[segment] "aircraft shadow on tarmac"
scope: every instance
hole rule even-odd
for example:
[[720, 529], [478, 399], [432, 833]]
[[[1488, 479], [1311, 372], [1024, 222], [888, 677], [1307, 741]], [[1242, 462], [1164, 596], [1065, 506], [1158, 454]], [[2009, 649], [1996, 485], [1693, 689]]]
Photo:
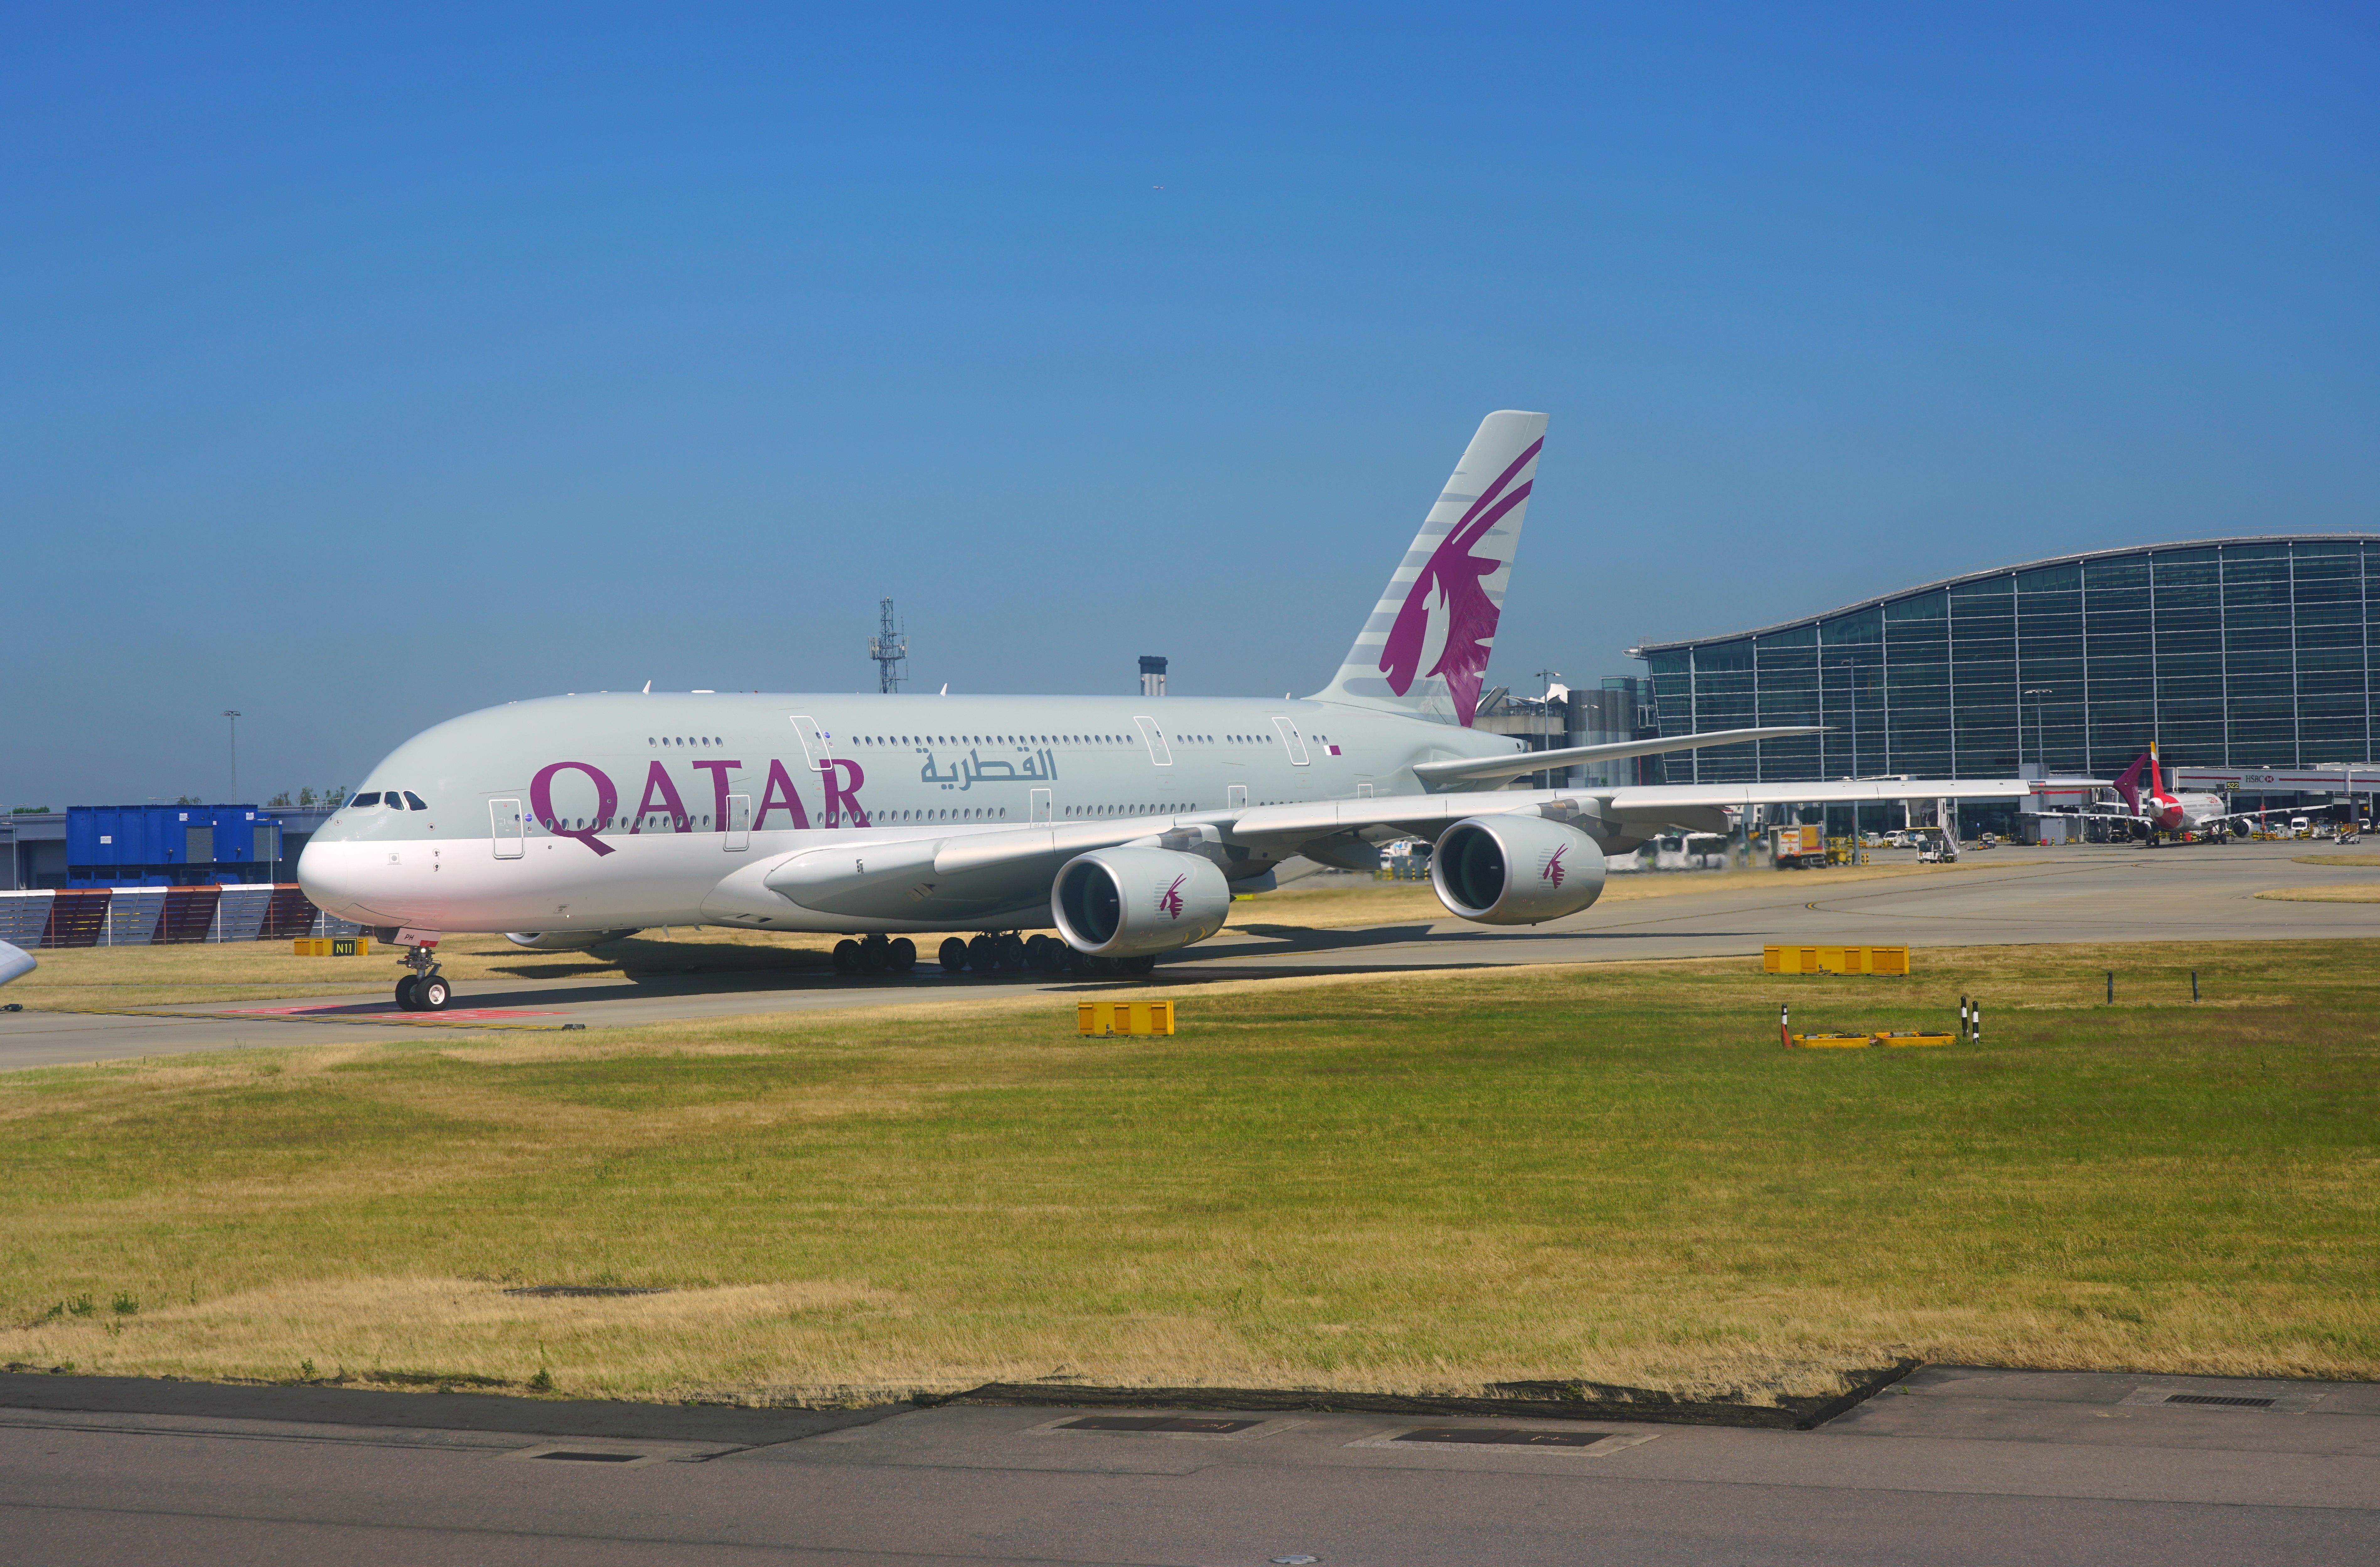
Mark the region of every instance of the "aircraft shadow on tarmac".
[[[1674, 939], [1670, 932], [1566, 928], [1530, 928], [1494, 929], [1423, 925], [1331, 929], [1270, 925], [1232, 927], [1229, 930], [1277, 938], [1263, 946], [1220, 947], [1211, 943], [1171, 955], [1192, 962], [1201, 955], [1257, 956], [1341, 950], [1364, 946], [1411, 943], [1470, 946], [1563, 940], [1626, 941]], [[1753, 934], [1748, 932], [1695, 930], [1694, 935], [1725, 939]]]
[[[510, 989], [495, 977], [457, 987], [455, 1005], [478, 1009], [512, 1007], [549, 1009], [646, 999], [776, 991], [795, 995], [944, 987], [1037, 985], [1046, 989], [1107, 989], [1135, 982], [1117, 977], [1027, 972], [946, 975], [929, 960], [909, 975], [841, 976], [822, 965], [705, 966], [703, 954], [680, 952], [649, 968], [633, 964], [625, 969], [580, 963], [524, 965], [497, 971], [500, 976], [539, 983]], [[1210, 942], [1162, 955], [1156, 978], [1182, 982], [1197, 978], [1229, 978], [1230, 969], [1196, 970], [1239, 959], [1354, 954], [1361, 949], [1422, 945], [1492, 951], [1506, 944], [1589, 939], [1601, 942], [1670, 939], [1666, 932], [1599, 929], [1451, 928], [1424, 923], [1334, 929], [1264, 923], [1231, 927]], [[322, 1016], [365, 1015], [399, 1010], [391, 999], [308, 1010]], [[1408, 967], [1384, 953], [1380, 964], [1357, 966], [1389, 971]], [[1747, 932], [1697, 931], [1695, 935], [1724, 939]], [[1330, 972], [1356, 971], [1342, 960]], [[584, 979], [581, 984], [555, 984], [565, 978]]]

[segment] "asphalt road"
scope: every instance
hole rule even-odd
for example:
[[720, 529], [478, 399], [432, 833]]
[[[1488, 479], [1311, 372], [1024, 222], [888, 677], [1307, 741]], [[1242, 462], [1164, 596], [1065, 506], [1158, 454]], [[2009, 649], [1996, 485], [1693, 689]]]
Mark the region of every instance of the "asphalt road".
[[[2239, 844], [2222, 847], [2007, 849], [1973, 854], [1957, 874], [1812, 885], [1787, 871], [1759, 884], [1599, 904], [1579, 915], [1528, 930], [1486, 928], [1453, 919], [1343, 931], [1253, 922], [1160, 962], [1156, 979], [1166, 986], [1319, 972], [1394, 972], [1435, 967], [1755, 954], [1766, 942], [1903, 942], [1922, 946], [2380, 936], [2380, 905], [2260, 901], [2261, 890], [2368, 879], [2380, 887], [2380, 870], [2295, 864], [2309, 844]], [[942, 977], [930, 966], [905, 978], [773, 974], [523, 981], [469, 987], [434, 1024], [383, 1001], [339, 997], [183, 1009], [184, 1015], [0, 1014], [0, 1069], [227, 1048], [329, 1042], [396, 1026], [457, 1037], [492, 1027], [609, 1026], [755, 1013], [920, 1004], [984, 990], [1089, 993], [1114, 987], [1071, 978]]]
[[[1259, 1415], [1234, 1435], [1064, 1430], [1087, 1410], [959, 1405], [840, 1415], [22, 1377], [0, 1378], [0, 1562], [63, 1567], [130, 1561], [375, 1564], [1117, 1563], [1227, 1567], [1309, 1560], [1332, 1567], [1511, 1563], [2090, 1563], [2090, 1567], [2367, 1563], [2380, 1537], [2380, 1387], [1930, 1368], [1809, 1434], [1625, 1423], [1508, 1422], [1323, 1414]], [[1597, 1435], [1585, 1448], [1399, 1440], [1423, 1429]], [[2173, 1394], [2277, 1400], [2274, 1408], [2160, 1403]]]

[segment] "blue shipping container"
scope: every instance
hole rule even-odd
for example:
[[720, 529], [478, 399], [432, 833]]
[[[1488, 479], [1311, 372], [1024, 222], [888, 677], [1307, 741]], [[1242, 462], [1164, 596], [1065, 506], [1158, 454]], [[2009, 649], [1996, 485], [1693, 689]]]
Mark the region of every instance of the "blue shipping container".
[[250, 806], [68, 807], [67, 842], [69, 885], [152, 885], [271, 880], [279, 844], [278, 822], [270, 813]]

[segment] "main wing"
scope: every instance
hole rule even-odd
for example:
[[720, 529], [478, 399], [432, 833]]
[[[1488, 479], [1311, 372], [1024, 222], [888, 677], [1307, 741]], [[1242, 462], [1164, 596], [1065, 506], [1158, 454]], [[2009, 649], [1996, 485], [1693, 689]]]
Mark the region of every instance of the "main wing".
[[1823, 733], [1822, 725], [1761, 727], [1702, 733], [1691, 735], [1594, 745], [1479, 759], [1461, 759], [1415, 764], [1412, 770], [1426, 786], [1507, 780], [1555, 769], [1710, 747]]
[[1882, 779], [1827, 782], [1538, 790], [1483, 790], [1346, 799], [1086, 822], [1031, 824], [821, 847], [752, 866], [722, 885], [715, 898], [722, 914], [740, 907], [739, 882], [822, 913], [882, 918], [892, 906], [919, 919], [944, 917], [960, 921], [1029, 908], [1045, 898], [1057, 869], [1075, 855], [1127, 844], [1171, 847], [1231, 860], [1245, 855], [1268, 863], [1310, 849], [1328, 861], [1330, 842], [1380, 828], [1434, 840], [1452, 823], [1475, 816], [1522, 812], [1588, 820], [1619, 836], [1645, 838], [1661, 830], [1725, 831], [1728, 808], [1773, 804], [1861, 804], [1934, 799], [2023, 799], [2034, 792], [2032, 780]]
[[1433, 830], [1469, 817], [1567, 807], [1617, 827], [1724, 831], [1728, 808], [1792, 804], [1855, 804], [1932, 799], [2022, 799], [2034, 792], [2029, 780], [1886, 779], [1782, 784], [1678, 785], [1526, 791], [1500, 790], [1354, 799], [1257, 808], [1236, 814], [1226, 832], [1231, 841], [1316, 840], [1369, 827], [1391, 827], [1435, 838]]

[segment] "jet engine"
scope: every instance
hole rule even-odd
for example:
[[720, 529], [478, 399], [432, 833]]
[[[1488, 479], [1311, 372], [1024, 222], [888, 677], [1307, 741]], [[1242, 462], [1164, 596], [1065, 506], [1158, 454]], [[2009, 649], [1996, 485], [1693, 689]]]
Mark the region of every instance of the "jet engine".
[[1514, 814], [1469, 818], [1449, 828], [1439, 838], [1429, 861], [1435, 893], [1450, 911], [1465, 919], [1490, 924], [1534, 924], [1575, 913], [1596, 902], [1607, 880], [1605, 856], [1594, 838], [1573, 827], [1536, 815]]
[[638, 933], [636, 929], [625, 929], [530, 932], [506, 932], [506, 939], [517, 946], [534, 951], [548, 952], [581, 951], [607, 942], [624, 939]]
[[1206, 856], [1166, 849], [1126, 847], [1099, 850], [1075, 857], [1060, 869], [1052, 885], [1051, 908], [1057, 928], [1070, 946], [1090, 956], [1140, 957], [1185, 946], [1213, 935], [1222, 926], [1232, 901], [1231, 888], [1220, 869]]

